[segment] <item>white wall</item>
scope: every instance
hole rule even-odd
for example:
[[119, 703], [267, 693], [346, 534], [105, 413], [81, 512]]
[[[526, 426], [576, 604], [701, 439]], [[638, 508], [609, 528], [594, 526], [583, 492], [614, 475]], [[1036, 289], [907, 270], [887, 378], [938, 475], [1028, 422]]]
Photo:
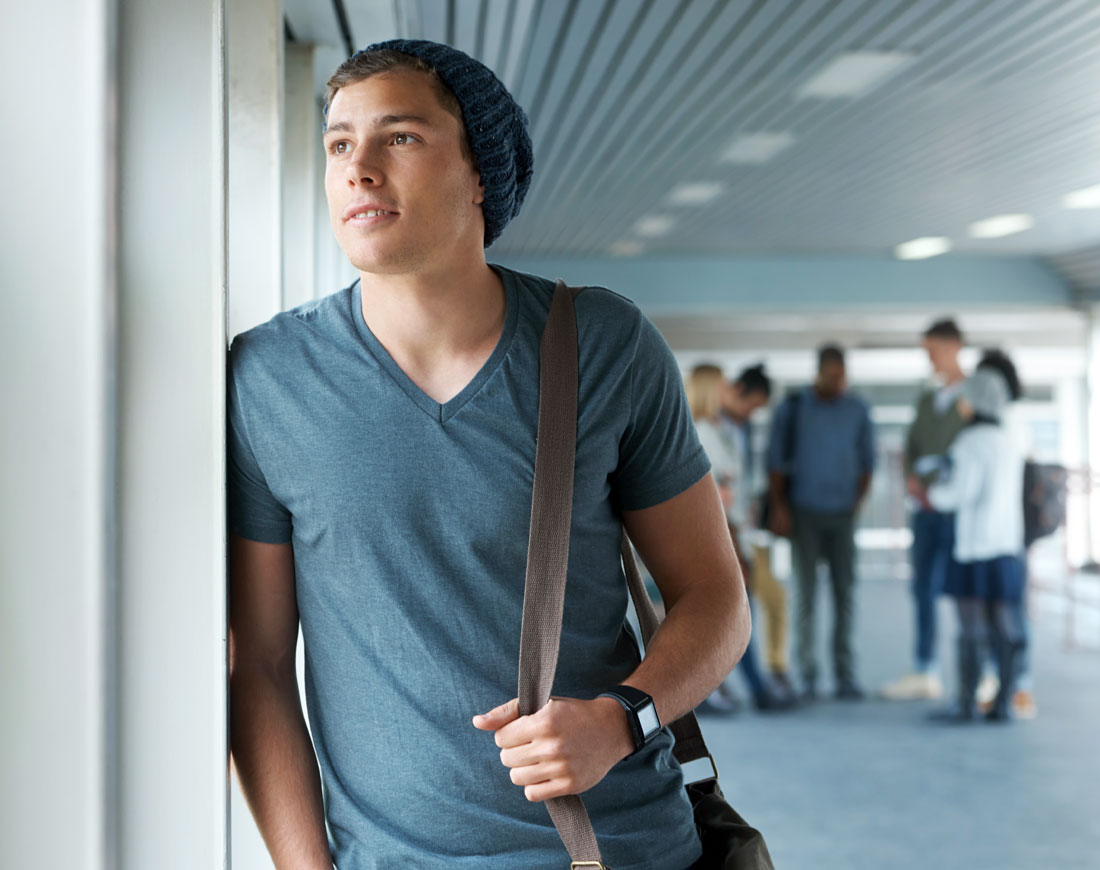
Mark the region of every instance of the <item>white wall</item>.
[[224, 87], [221, 3], [215, 0], [121, 4], [107, 0], [62, 0], [49, 4], [8, 4], [0, 60], [4, 67], [0, 240], [5, 315], [0, 321], [0, 362], [7, 377], [0, 464], [1, 686], [7, 713], [1, 726], [0, 866], [119, 870], [217, 868], [226, 865], [226, 661], [224, 571]]
[[120, 198], [118, 388], [119, 612], [119, 868], [188, 870], [226, 866], [227, 720], [224, 475], [225, 231], [224, 21], [219, 0], [147, 0], [120, 4], [119, 185]]
[[0, 166], [0, 287], [4, 314], [0, 321], [0, 368], [4, 373], [4, 411], [0, 439], [0, 691], [5, 709], [0, 721], [0, 865], [7, 867], [59, 867], [94, 870], [113, 866], [115, 797], [110, 781], [108, 715], [115, 687], [108, 668], [110, 544], [109, 420], [111, 401], [107, 375], [112, 347], [114, 282], [109, 258], [111, 229], [104, 197], [109, 178], [107, 106], [110, 78], [107, 38], [112, 25], [106, 0], [71, 0], [49, 4], [7, 4], [0, 39], [0, 68], [5, 84], [0, 93]]

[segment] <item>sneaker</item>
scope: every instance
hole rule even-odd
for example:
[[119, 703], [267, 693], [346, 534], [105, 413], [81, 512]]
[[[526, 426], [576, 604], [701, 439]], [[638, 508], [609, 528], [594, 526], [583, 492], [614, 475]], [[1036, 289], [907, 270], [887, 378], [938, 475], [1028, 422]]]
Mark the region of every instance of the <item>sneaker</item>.
[[785, 671], [781, 670], [772, 670], [770, 676], [772, 686], [776, 693], [780, 695], [796, 701], [798, 693]]
[[1033, 693], [1027, 690], [1019, 689], [1014, 692], [1011, 703], [1012, 712], [1015, 719], [1034, 719], [1037, 715], [1037, 705], [1035, 701]]
[[987, 672], [982, 676], [977, 688], [975, 696], [977, 709], [984, 713], [991, 709], [993, 700], [996, 696], [999, 689], [999, 681], [997, 677], [991, 673]]
[[723, 685], [711, 693], [695, 710], [696, 714], [703, 715], [730, 716], [736, 714], [741, 708], [741, 700], [727, 690]]
[[837, 700], [846, 701], [860, 701], [864, 699], [864, 693], [861, 687], [854, 681], [849, 679], [840, 682], [836, 690], [836, 696]]
[[943, 694], [943, 687], [940, 678], [932, 673], [912, 673], [884, 685], [879, 690], [879, 696], [888, 700], [939, 700]]

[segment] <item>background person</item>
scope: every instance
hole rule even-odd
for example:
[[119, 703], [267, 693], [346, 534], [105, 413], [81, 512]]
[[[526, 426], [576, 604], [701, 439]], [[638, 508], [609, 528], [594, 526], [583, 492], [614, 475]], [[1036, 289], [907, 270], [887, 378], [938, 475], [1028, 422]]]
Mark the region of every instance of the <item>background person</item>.
[[763, 632], [766, 644], [766, 659], [772, 687], [780, 698], [793, 699], [796, 694], [788, 676], [787, 628], [788, 624], [788, 609], [786, 589], [771, 570], [771, 534], [757, 525], [754, 472], [755, 466], [752, 448], [751, 417], [760, 408], [766, 406], [772, 394], [772, 384], [762, 363], [744, 368], [735, 381], [726, 381], [721, 396], [720, 429], [732, 454], [741, 458], [742, 468], [735, 497], [739, 510], [731, 521], [736, 527], [736, 537], [750, 567], [749, 578], [750, 594], [761, 603], [764, 611]]
[[917, 404], [916, 415], [907, 433], [904, 460], [909, 501], [913, 507], [911, 525], [913, 537], [911, 548], [912, 584], [915, 618], [915, 648], [913, 672], [883, 686], [879, 694], [891, 700], [938, 699], [943, 694], [942, 682], [936, 668], [936, 603], [953, 546], [955, 519], [953, 513], [937, 511], [921, 496], [934, 478], [941, 459], [966, 423], [956, 407], [965, 379], [958, 358], [964, 341], [962, 332], [952, 319], [942, 319], [933, 323], [924, 333], [922, 343], [931, 364], [936, 384], [923, 392]]
[[768, 461], [773, 532], [791, 537], [798, 585], [797, 606], [797, 657], [805, 700], [816, 700], [818, 669], [814, 645], [817, 565], [821, 559], [828, 565], [834, 612], [832, 646], [837, 699], [857, 700], [864, 696], [856, 678], [852, 642], [854, 611], [855, 555], [854, 530], [856, 514], [869, 489], [874, 463], [874, 434], [869, 409], [865, 401], [848, 393], [844, 353], [840, 347], [829, 344], [818, 350], [818, 375], [813, 385], [788, 397], [778, 406], [771, 432]]
[[[718, 366], [704, 363], [694, 367], [686, 380], [686, 393], [699, 438], [711, 462], [712, 471], [718, 484], [731, 538], [735, 545], [747, 586], [751, 568], [744, 556], [743, 532], [748, 522], [745, 446], [732, 441], [720, 425], [720, 413], [723, 406], [723, 394], [729, 392], [729, 385]], [[756, 660], [754, 645], [751, 639], [736, 669], [748, 685], [754, 706], [763, 712], [790, 707], [789, 701], [776, 693], [761, 673]], [[733, 712], [738, 706], [728, 681], [724, 681], [707, 700], [701, 712]], [[737, 404], [739, 408], [754, 409], [767, 400], [757, 392], [750, 400]]]
[[1023, 512], [1023, 458], [1003, 424], [1003, 416], [1010, 399], [1010, 387], [1001, 373], [988, 366], [979, 368], [966, 382], [958, 407], [969, 423], [949, 450], [947, 466], [927, 492], [928, 501], [938, 510], [956, 512], [955, 544], [946, 575], [945, 592], [955, 598], [960, 627], [958, 646], [958, 705], [949, 718], [967, 722], [975, 717], [975, 696], [987, 643], [996, 653], [1000, 686], [986, 718], [1003, 722], [1011, 717], [1010, 703], [1014, 689], [1018, 659], [1027, 643], [1017, 604], [1023, 598], [1025, 587]]

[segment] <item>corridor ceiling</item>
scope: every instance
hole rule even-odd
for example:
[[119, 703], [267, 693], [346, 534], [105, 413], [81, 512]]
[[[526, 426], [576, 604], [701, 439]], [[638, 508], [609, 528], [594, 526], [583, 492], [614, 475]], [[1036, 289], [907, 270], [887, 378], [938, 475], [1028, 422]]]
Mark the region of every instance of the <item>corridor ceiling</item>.
[[[1066, 209], [1064, 195], [1100, 184], [1100, 0], [398, 0], [387, 2], [286, 0], [287, 26], [292, 38], [346, 48], [398, 35], [448, 41], [491, 65], [529, 113], [536, 155], [536, 177], [523, 211], [493, 248], [496, 254], [546, 256], [892, 254], [897, 244], [923, 236], [947, 236], [956, 252], [1045, 256], [1076, 287], [1100, 287], [1100, 208]], [[853, 51], [891, 70], [856, 96], [822, 95], [819, 73]], [[970, 224], [1005, 213], [1031, 215], [1032, 228], [999, 238], [973, 238]]]

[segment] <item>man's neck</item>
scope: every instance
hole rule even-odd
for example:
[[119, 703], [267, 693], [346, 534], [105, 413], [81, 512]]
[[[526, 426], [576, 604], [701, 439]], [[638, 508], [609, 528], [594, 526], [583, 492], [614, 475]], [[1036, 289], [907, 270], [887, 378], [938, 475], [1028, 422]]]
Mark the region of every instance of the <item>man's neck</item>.
[[402, 370], [426, 393], [442, 403], [454, 396], [477, 372], [491, 354], [503, 330], [506, 306], [502, 280], [482, 259], [461, 269], [397, 275], [361, 273], [362, 316], [368, 327]]
[[960, 367], [955, 367], [954, 369], [941, 373], [942, 382], [944, 386], [952, 386], [964, 380], [965, 376]]

